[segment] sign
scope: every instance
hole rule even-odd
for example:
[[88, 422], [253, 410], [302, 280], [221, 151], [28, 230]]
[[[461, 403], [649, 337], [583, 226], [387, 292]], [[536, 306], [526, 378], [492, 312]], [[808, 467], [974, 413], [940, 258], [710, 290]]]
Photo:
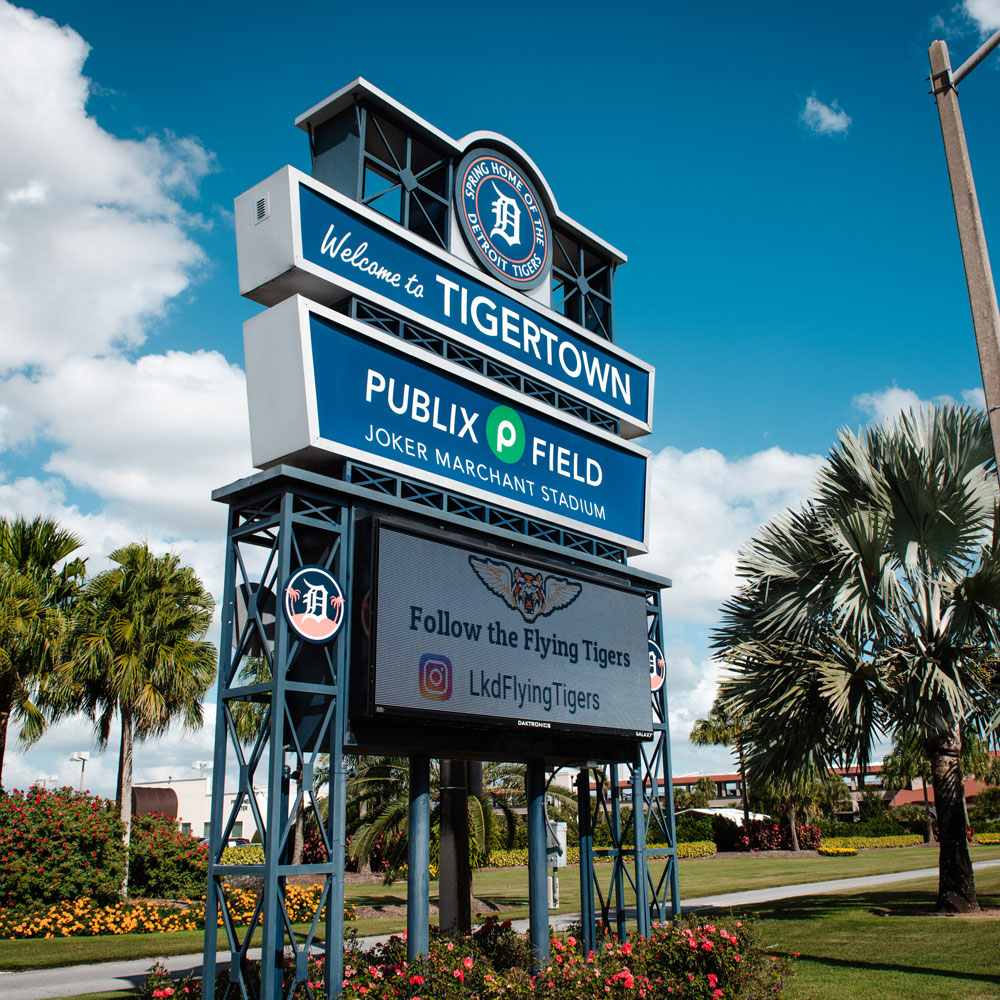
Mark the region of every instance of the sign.
[[373, 713], [418, 714], [446, 725], [448, 717], [477, 725], [502, 725], [528, 730], [587, 728], [639, 740], [651, 738], [652, 714], [646, 668], [646, 595], [598, 583], [564, 569], [505, 554], [491, 553], [438, 541], [381, 524], [378, 531], [375, 606]]
[[470, 248], [489, 273], [511, 287], [529, 289], [537, 287], [548, 277], [551, 260], [551, 227], [536, 191], [522, 171], [505, 157], [489, 150], [474, 150], [463, 159], [456, 174], [454, 197], [457, 214], [462, 231]]
[[329, 572], [320, 566], [303, 566], [291, 575], [283, 588], [285, 616], [292, 631], [301, 638], [313, 643], [326, 643], [336, 635], [344, 621], [345, 601], [339, 584]]
[[[653, 371], [649, 365], [524, 296], [508, 289], [389, 221], [289, 167], [237, 199], [237, 232], [241, 292], [271, 306], [295, 292], [329, 303], [331, 287], [370, 300], [545, 382], [619, 419], [624, 438], [650, 432]], [[269, 206], [266, 220], [257, 224], [254, 206], [264, 200]]]
[[666, 666], [663, 654], [656, 642], [649, 640], [648, 647], [648, 655], [650, 690], [653, 694], [661, 689], [665, 681]]
[[510, 392], [501, 394], [491, 382], [447, 361], [427, 362], [423, 353], [395, 338], [296, 296], [245, 323], [245, 350], [253, 461], [260, 468], [286, 461], [316, 468], [328, 463], [331, 455], [367, 462], [607, 539], [637, 552], [646, 550], [647, 451], [567, 416], [557, 420], [548, 408]]

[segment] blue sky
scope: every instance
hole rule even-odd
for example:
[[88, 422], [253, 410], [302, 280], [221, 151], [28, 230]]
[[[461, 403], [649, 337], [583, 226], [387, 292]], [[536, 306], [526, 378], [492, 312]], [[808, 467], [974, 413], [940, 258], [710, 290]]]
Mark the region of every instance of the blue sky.
[[[710, 706], [716, 677], [705, 639], [731, 586], [737, 548], [761, 522], [807, 494], [813, 471], [841, 425], [858, 426], [921, 399], [978, 399], [979, 373], [935, 108], [926, 80], [929, 42], [946, 37], [957, 66], [1000, 21], [1000, 0], [784, 3], [471, 5], [207, 4], [42, 3], [30, 10], [0, 2], [0, 403], [0, 512], [55, 515], [85, 536], [93, 570], [113, 547], [135, 538], [178, 551], [218, 590], [223, 554], [223, 511], [207, 499], [211, 489], [251, 471], [242, 372], [242, 322], [260, 309], [237, 295], [232, 199], [286, 163], [308, 170], [308, 143], [293, 118], [360, 74], [451, 136], [488, 128], [513, 138], [541, 168], [562, 210], [630, 256], [615, 280], [616, 341], [657, 366], [654, 424], [654, 528], [648, 566], [673, 578], [667, 646], [676, 771], [727, 767], [725, 751], [695, 750], [684, 739], [692, 721]], [[1000, 139], [995, 127], [1000, 59], [996, 54], [962, 84], [961, 101], [988, 238], [1000, 232]], [[65, 722], [31, 751], [8, 759], [7, 784], [24, 784], [39, 774], [78, 774], [67, 754], [91, 745], [85, 722]], [[138, 778], [190, 772], [190, 760], [210, 756], [210, 735], [177, 733], [137, 751]], [[87, 766], [91, 788], [112, 792], [116, 754]]]

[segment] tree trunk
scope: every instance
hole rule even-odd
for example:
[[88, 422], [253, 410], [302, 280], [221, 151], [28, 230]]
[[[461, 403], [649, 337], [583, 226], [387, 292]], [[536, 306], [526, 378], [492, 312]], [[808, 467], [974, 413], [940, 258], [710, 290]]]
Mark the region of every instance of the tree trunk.
[[750, 816], [748, 794], [748, 786], [745, 768], [743, 746], [741, 742], [736, 742], [737, 750], [741, 789], [742, 805], [744, 820], [744, 830], [748, 835], [750, 831]]
[[122, 886], [122, 897], [126, 898], [128, 889], [128, 851], [130, 840], [132, 809], [133, 747], [133, 721], [131, 713], [127, 711], [120, 711], [121, 732], [116, 797], [116, 801], [124, 828], [124, 841], [126, 848], [126, 859], [124, 879]]
[[937, 912], [965, 913], [979, 910], [967, 840], [962, 801], [964, 790], [960, 766], [961, 734], [957, 727], [952, 733], [928, 739], [926, 748], [933, 779], [940, 849], [939, 858], [939, 889], [937, 903]]
[[796, 826], [796, 811], [794, 805], [789, 804], [788, 809], [788, 817], [790, 826], [791, 848], [794, 852], [800, 852], [800, 846]]
[[925, 843], [929, 844], [933, 842], [933, 832], [931, 814], [927, 789], [928, 785], [927, 779], [922, 779], [923, 787], [926, 824]]
[[305, 805], [304, 800], [299, 802], [295, 817], [293, 838], [293, 848], [292, 865], [302, 865], [304, 850]]
[[2, 774], [5, 754], [8, 728], [13, 706], [13, 690], [4, 685], [0, 690], [0, 794], [3, 790]]

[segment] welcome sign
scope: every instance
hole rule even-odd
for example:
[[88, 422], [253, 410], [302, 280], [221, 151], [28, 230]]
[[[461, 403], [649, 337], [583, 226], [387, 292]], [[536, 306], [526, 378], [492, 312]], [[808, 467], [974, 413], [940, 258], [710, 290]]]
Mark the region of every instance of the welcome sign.
[[527, 729], [560, 729], [579, 727], [609, 731], [635, 739], [650, 739], [652, 722], [647, 663], [646, 602], [643, 594], [607, 586], [526, 560], [459, 547], [381, 525], [378, 534], [375, 606], [373, 714], [400, 712], [463, 719], [474, 724], [506, 724]]
[[254, 465], [265, 467], [283, 461], [321, 465], [333, 455], [367, 462], [584, 531], [636, 551], [646, 551], [647, 451], [569, 418], [556, 419], [547, 408], [508, 391], [502, 395], [491, 382], [445, 361], [429, 364], [420, 352], [386, 334], [296, 296], [245, 323], [244, 339]]
[[[653, 374], [650, 366], [495, 281], [466, 269], [458, 260], [288, 166], [236, 200], [241, 292], [271, 305], [295, 291], [322, 300], [330, 285], [400, 311], [459, 342], [470, 344], [584, 400], [620, 419], [626, 437], [650, 431]], [[263, 200], [267, 207], [267, 217], [258, 223], [254, 210]]]

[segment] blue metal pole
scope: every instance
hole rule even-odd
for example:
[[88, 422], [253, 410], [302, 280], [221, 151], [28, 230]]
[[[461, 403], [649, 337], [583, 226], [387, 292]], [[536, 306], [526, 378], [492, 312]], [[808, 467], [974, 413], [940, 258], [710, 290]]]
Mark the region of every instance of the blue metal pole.
[[596, 950], [596, 932], [594, 910], [594, 885], [593, 834], [591, 826], [590, 775], [588, 768], [581, 768], [577, 777], [577, 790], [580, 860], [579, 865], [582, 948], [585, 954]]
[[609, 768], [611, 783], [611, 837], [616, 850], [613, 866], [612, 882], [615, 904], [617, 940], [624, 942], [626, 938], [626, 915], [624, 899], [624, 850], [620, 804], [620, 790], [618, 780], [618, 764], [611, 764]]
[[[216, 973], [216, 959], [218, 936], [219, 885], [215, 871], [223, 846], [220, 841], [222, 833], [228, 736], [225, 715], [227, 709], [224, 697], [233, 656], [232, 645], [236, 576], [235, 541], [232, 536], [232, 529], [236, 520], [234, 512], [231, 508], [228, 512], [227, 550], [219, 654], [214, 757], [209, 836], [209, 849], [205, 913], [206, 917], [203, 962], [203, 983], [214, 984]], [[215, 986], [210, 986], [204, 991], [206, 996], [211, 996]]]
[[429, 950], [429, 859], [430, 833], [430, 763], [428, 755], [412, 756], [409, 762], [408, 864], [407, 893], [407, 960], [412, 961]]
[[[670, 894], [670, 907], [671, 917], [676, 918], [680, 913], [679, 875], [676, 851], [677, 844], [672, 781], [672, 767], [670, 751], [669, 721], [666, 682], [658, 693], [662, 723], [664, 794], [664, 815], [667, 828], [668, 841], [674, 850], [668, 859]], [[658, 627], [660, 640], [662, 644], [662, 630]]]
[[635, 881], [637, 934], [642, 937], [648, 937], [650, 930], [649, 886], [648, 861], [646, 854], [646, 835], [647, 819], [644, 806], [642, 764], [640, 759], [633, 764], [632, 779], [633, 827], [635, 852]]
[[549, 938], [547, 886], [547, 863], [545, 808], [545, 766], [543, 761], [534, 760], [527, 763], [526, 768], [527, 819], [528, 823], [529, 930], [532, 967], [535, 972], [549, 965], [551, 960]]

